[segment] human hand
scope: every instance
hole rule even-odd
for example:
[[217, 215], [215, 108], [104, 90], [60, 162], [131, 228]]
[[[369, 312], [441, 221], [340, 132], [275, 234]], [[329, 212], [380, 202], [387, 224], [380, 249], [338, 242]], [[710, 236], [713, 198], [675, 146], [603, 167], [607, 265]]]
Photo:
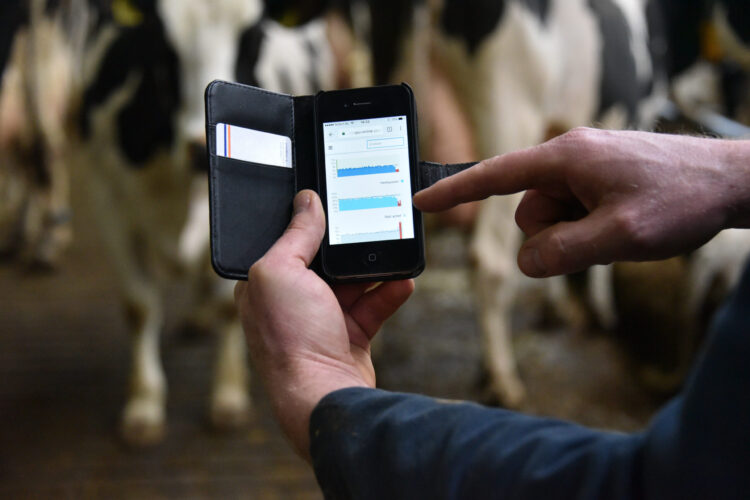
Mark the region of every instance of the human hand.
[[579, 128], [539, 146], [489, 159], [470, 169], [443, 180], [415, 195], [414, 204], [423, 211], [440, 211], [464, 202], [527, 190], [516, 211], [516, 222], [528, 238], [519, 251], [518, 264], [524, 273], [535, 278], [580, 271], [594, 264], [606, 264], [619, 260], [653, 260], [670, 257], [696, 248], [726, 227], [747, 227], [750, 214], [750, 142], [730, 141], [627, 131], [617, 132]]
[[385, 320], [405, 302], [414, 289], [413, 281], [392, 281], [373, 288], [372, 284], [339, 285], [332, 288], [308, 268], [320, 245], [325, 229], [324, 213], [319, 197], [313, 191], [301, 191], [294, 200], [295, 214], [286, 232], [267, 253], [249, 270], [248, 282], [239, 282], [235, 289], [235, 299], [247, 338], [252, 362], [266, 389], [277, 420], [299, 454], [309, 461], [309, 420], [313, 409], [325, 395], [338, 389], [358, 386], [375, 387], [375, 375], [370, 356], [370, 342]]

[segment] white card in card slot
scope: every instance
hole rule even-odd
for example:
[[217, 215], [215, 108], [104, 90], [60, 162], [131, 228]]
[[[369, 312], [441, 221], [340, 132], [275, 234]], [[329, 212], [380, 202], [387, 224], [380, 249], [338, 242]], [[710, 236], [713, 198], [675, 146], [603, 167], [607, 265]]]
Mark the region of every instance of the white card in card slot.
[[227, 124], [219, 123], [216, 127], [216, 155], [256, 163], [291, 168], [292, 162], [291, 139], [288, 137]]

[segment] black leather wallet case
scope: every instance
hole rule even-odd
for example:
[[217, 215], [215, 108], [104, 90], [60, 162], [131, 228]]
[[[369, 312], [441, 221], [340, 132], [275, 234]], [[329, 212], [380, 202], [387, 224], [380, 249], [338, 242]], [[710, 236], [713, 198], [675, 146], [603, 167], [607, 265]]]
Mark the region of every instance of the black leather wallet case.
[[[314, 96], [289, 96], [250, 86], [214, 80], [207, 88], [205, 93], [206, 115], [206, 127], [209, 163], [211, 253], [213, 267], [221, 277], [238, 280], [247, 280], [247, 270], [269, 249], [285, 230], [290, 220], [294, 195], [303, 188], [318, 191], [314, 121]], [[292, 143], [292, 168], [276, 167], [217, 155], [216, 126], [219, 122], [227, 124], [289, 137]], [[420, 189], [428, 187], [440, 179], [469, 167], [475, 163], [448, 165], [420, 161]], [[312, 267], [318, 270], [316, 261]]]

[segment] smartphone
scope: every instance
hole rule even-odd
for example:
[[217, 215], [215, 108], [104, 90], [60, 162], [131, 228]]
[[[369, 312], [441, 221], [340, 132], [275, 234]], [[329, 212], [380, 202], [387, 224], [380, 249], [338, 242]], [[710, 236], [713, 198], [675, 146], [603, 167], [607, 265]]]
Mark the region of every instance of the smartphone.
[[316, 141], [319, 189], [327, 220], [326, 233], [320, 250], [321, 268], [326, 277], [337, 282], [372, 280], [404, 279], [417, 276], [425, 268], [422, 214], [412, 205], [412, 196], [419, 186], [416, 108], [413, 92], [407, 84], [324, 92], [316, 95], [315, 110]]

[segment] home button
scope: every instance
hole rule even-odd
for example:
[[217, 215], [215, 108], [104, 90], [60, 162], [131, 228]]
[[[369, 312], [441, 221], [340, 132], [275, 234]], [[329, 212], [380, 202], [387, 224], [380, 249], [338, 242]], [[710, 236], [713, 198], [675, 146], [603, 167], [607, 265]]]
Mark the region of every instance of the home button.
[[377, 257], [376, 253], [371, 253], [367, 255], [367, 260], [372, 263], [372, 262], [376, 262], [377, 258]]

